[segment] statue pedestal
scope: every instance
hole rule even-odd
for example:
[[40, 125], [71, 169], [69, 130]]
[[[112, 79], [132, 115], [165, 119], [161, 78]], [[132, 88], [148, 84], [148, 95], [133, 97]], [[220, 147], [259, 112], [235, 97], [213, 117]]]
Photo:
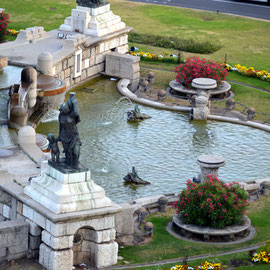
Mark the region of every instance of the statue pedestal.
[[77, 32], [87, 35], [95, 36], [99, 37], [119, 30], [125, 28], [125, 23], [121, 21], [121, 17], [113, 14], [110, 8], [110, 3], [102, 6], [94, 8], [83, 7], [78, 5], [77, 8], [72, 10], [72, 15], [66, 18], [64, 24], [61, 25], [59, 29], [64, 31]]
[[24, 189], [24, 193], [51, 211], [56, 214], [93, 209], [112, 206], [111, 200], [105, 196], [105, 192], [103, 188], [95, 184], [91, 179], [89, 170], [81, 168], [77, 171], [65, 171], [55, 168], [46, 161], [42, 161], [41, 176], [32, 179], [31, 184]]

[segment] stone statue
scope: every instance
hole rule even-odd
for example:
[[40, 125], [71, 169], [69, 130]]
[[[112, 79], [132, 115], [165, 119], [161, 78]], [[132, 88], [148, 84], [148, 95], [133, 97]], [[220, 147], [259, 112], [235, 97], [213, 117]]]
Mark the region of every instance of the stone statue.
[[132, 168], [132, 172], [130, 172], [123, 178], [125, 182], [126, 183], [141, 184], [146, 185], [151, 183], [149, 182], [144, 180], [139, 177], [136, 170], [134, 166]]
[[76, 0], [77, 4], [80, 6], [92, 8], [95, 8], [103, 5], [107, 3], [103, 1], [105, 0]]
[[59, 162], [60, 150], [59, 152], [58, 142], [55, 138], [53, 134], [48, 134], [47, 138], [49, 142], [49, 144], [47, 150], [48, 151], [52, 150], [51, 151], [51, 159], [53, 163], [57, 163]]
[[59, 121], [59, 136], [56, 140], [61, 142], [63, 146], [63, 151], [65, 154], [65, 166], [68, 168], [78, 168], [79, 164], [80, 149], [81, 143], [78, 132], [77, 125], [80, 121], [77, 103], [78, 103], [74, 92], [70, 92], [70, 97], [66, 103], [62, 103], [60, 108]]

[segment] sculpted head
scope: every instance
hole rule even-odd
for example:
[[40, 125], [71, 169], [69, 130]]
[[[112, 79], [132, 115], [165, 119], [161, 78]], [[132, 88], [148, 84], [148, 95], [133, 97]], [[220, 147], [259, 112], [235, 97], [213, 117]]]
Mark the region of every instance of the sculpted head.
[[61, 104], [60, 109], [60, 113], [67, 114], [69, 113], [70, 109], [69, 110], [69, 105], [68, 104], [64, 102], [64, 103]]

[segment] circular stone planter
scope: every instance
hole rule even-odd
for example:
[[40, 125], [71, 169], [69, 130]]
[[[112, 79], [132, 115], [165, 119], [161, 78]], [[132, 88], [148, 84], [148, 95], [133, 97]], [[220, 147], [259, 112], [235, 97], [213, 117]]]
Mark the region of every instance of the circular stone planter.
[[[231, 87], [231, 86], [228, 82], [224, 81], [223, 82], [223, 83], [217, 87], [209, 90], [210, 92], [210, 99], [215, 99], [222, 100], [226, 99], [231, 98], [234, 96], [232, 91], [230, 91]], [[185, 96], [189, 95], [190, 96], [198, 94], [196, 89], [189, 89], [187, 88], [183, 85], [175, 80], [171, 80], [169, 84], [170, 88], [169, 92], [173, 95], [181, 96]]]
[[225, 242], [231, 242], [238, 241], [249, 236], [251, 227], [251, 220], [247, 217], [244, 218], [244, 225], [238, 225], [226, 226], [225, 228], [221, 229], [206, 227], [190, 224], [184, 224], [179, 216], [177, 214], [173, 216], [173, 221], [172, 225], [175, 231], [180, 235], [185, 238], [199, 241], [212, 242], [216, 242], [220, 243]]

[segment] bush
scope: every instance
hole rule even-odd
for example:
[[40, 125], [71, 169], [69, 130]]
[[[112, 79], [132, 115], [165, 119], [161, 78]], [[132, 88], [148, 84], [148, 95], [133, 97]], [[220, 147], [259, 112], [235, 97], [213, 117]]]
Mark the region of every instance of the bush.
[[175, 68], [175, 72], [177, 73], [176, 78], [176, 80], [184, 85], [189, 88], [191, 88], [191, 83], [193, 79], [202, 77], [205, 78], [211, 78], [217, 81], [217, 84], [221, 84], [224, 79], [228, 76], [228, 71], [223, 66], [223, 65], [213, 61], [209, 60], [191, 57], [192, 58], [187, 58], [185, 63], [181, 64]]
[[6, 12], [1, 12], [0, 15], [0, 43], [1, 43], [5, 42], [8, 34], [8, 28], [9, 18], [9, 14], [5, 13]]
[[189, 224], [194, 224], [204, 226], [209, 226], [213, 228], [223, 228], [230, 225], [243, 223], [243, 217], [246, 210], [247, 202], [247, 193], [235, 182], [226, 184], [212, 175], [210, 175], [207, 180], [199, 184], [194, 183], [190, 180], [187, 181], [187, 188], [183, 190], [179, 196], [179, 200], [173, 204], [179, 215], [184, 223]]
[[193, 40], [194, 39], [182, 39], [175, 37], [170, 37], [162, 36], [147, 34], [140, 34], [135, 32], [131, 32], [130, 34], [129, 32], [129, 42], [130, 42], [149, 45], [159, 47], [179, 50], [182, 51], [194, 53], [207, 54], [213, 53], [219, 50], [221, 47], [220, 45], [216, 45], [208, 41], [201, 42]]

